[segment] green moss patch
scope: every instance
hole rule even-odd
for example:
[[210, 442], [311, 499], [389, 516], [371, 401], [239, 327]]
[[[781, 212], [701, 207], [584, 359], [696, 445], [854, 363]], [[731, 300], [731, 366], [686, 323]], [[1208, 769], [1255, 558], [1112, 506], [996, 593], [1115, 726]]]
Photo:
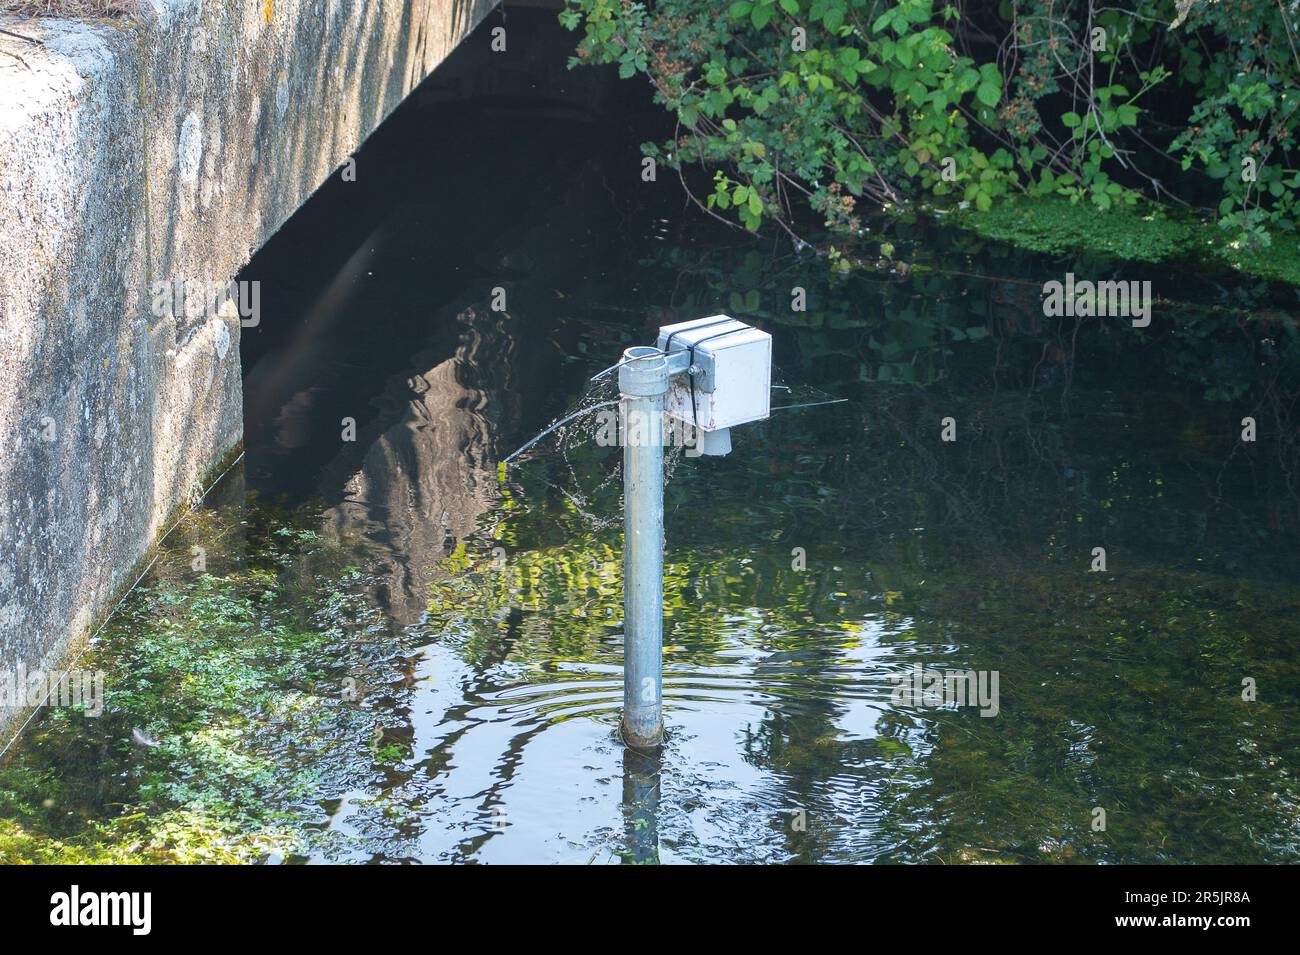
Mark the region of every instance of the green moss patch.
[[1251, 277], [1300, 286], [1300, 244], [1292, 234], [1272, 233], [1269, 247], [1247, 248], [1233, 242], [1216, 226], [1149, 208], [1099, 210], [1092, 206], [1051, 198], [1007, 201], [985, 212], [967, 212], [954, 219], [960, 226], [988, 238], [1033, 251], [1054, 254], [1085, 252], [1109, 255], [1126, 260], [1153, 263], [1187, 260], [1194, 263], [1228, 268]]

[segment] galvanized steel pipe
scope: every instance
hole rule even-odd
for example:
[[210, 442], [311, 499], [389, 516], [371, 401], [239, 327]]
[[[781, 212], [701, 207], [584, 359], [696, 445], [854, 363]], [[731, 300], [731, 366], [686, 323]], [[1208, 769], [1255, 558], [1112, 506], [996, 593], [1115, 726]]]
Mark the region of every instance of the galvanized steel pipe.
[[641, 346], [627, 349], [619, 373], [624, 473], [624, 707], [621, 733], [626, 744], [637, 749], [652, 749], [660, 745], [663, 736], [662, 699], [663, 555], [664, 543], [663, 506], [663, 397], [669, 386], [669, 361], [655, 348]]

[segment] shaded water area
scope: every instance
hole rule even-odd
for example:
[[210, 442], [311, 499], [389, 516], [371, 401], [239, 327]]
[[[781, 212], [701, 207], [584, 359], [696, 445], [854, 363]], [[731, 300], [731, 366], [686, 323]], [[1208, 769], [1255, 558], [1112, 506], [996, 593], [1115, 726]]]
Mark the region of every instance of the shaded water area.
[[[1297, 416], [1300, 370], [1295, 293], [1232, 279], [1087, 258], [1028, 255], [924, 222], [876, 222], [905, 264], [843, 279], [779, 239], [729, 232], [687, 205], [674, 173], [643, 184], [638, 143], [663, 135], [662, 119], [633, 86], [592, 70], [564, 71], [567, 38], [544, 16], [511, 15], [511, 65], [497, 66], [478, 33], [359, 152], [356, 183], [330, 182], [245, 271], [262, 283], [262, 325], [245, 331], [247, 457], [167, 541], [156, 565], [79, 666], [106, 672], [105, 714], [53, 709], [32, 725], [0, 773], [0, 860], [640, 862], [1268, 862], [1300, 860], [1300, 578]], [[725, 310], [773, 332], [780, 407], [842, 396], [844, 404], [777, 410], [770, 421], [737, 429], [728, 458], [673, 457], [666, 497], [665, 746], [658, 758], [628, 754], [617, 740], [622, 660], [620, 451], [599, 446], [587, 418], [503, 468], [501, 459], [578, 403], [611, 397], [587, 380], [660, 326]], [[1152, 279], [1153, 320], [1044, 318], [1041, 285], [1070, 271], [1081, 277]], [[916, 669], [997, 671], [998, 707], [908, 705], [894, 677]], [[807, 290], [807, 312], [790, 311], [792, 286]], [[1240, 439], [1245, 416], [1257, 421], [1257, 440]]]

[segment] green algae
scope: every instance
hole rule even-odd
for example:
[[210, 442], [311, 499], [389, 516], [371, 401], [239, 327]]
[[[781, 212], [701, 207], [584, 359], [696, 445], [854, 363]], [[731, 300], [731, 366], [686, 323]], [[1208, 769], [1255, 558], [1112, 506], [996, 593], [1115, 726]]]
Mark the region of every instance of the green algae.
[[1008, 200], [986, 211], [961, 213], [947, 220], [981, 236], [1032, 251], [1054, 254], [1077, 252], [1101, 254], [1135, 262], [1154, 263], [1185, 261], [1255, 278], [1300, 286], [1300, 243], [1291, 233], [1273, 232], [1266, 247], [1248, 248], [1230, 239], [1213, 223], [1200, 221], [1193, 216], [1147, 206], [1134, 208], [1117, 207], [1103, 211], [1091, 206], [1056, 198]]
[[[392, 754], [370, 748], [380, 716], [362, 707], [345, 690], [344, 680], [381, 682], [387, 678], [382, 660], [367, 660], [356, 632], [372, 625], [377, 612], [364, 593], [368, 582], [343, 552], [278, 512], [256, 512], [251, 530], [235, 511], [198, 511], [164, 549], [151, 579], [134, 591], [79, 667], [105, 671], [104, 713], [96, 719], [74, 709], [52, 708], [32, 728], [24, 745], [0, 770], [0, 862], [252, 862], [273, 855], [289, 857], [310, 842], [323, 812], [314, 798], [327, 775], [366, 771]], [[202, 540], [212, 573], [193, 570], [191, 545]]]

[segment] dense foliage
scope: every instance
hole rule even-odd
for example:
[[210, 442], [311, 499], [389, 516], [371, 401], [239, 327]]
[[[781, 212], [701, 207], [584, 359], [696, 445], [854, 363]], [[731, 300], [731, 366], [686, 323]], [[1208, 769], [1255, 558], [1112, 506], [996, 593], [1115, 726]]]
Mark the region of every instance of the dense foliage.
[[584, 33], [572, 63], [617, 64], [621, 77], [643, 73], [678, 123], [672, 141], [644, 146], [647, 155], [680, 173], [703, 207], [753, 230], [770, 217], [801, 244], [800, 212], [814, 209], [839, 237], [840, 250], [851, 249], [864, 231], [861, 214], [874, 207], [894, 210], [928, 204], [985, 211], [1009, 196], [1062, 196], [1103, 209], [1137, 204], [1213, 210], [1229, 241], [1266, 246], [1277, 232], [1293, 232], [1297, 214], [1297, 108], [1300, 104], [1300, 4], [1292, 0], [1141, 0], [1122, 9], [1088, 0], [1004, 0], [1000, 3], [935, 4], [932, 0], [739, 0], [723, 6], [707, 0], [569, 0], [561, 23]]

